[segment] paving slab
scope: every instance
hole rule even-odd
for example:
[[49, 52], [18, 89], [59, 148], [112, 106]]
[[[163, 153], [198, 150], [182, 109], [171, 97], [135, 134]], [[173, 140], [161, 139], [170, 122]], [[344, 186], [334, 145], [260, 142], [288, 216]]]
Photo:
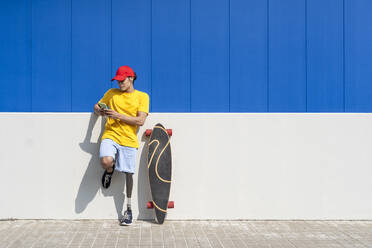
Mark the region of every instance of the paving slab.
[[232, 248], [236, 247], [271, 248], [307, 248], [311, 247], [322, 248], [372, 248], [372, 221], [166, 221], [162, 226], [150, 221], [135, 221], [132, 226], [120, 226], [117, 220], [0, 220], [0, 248], [122, 248], [136, 247], [167, 248]]

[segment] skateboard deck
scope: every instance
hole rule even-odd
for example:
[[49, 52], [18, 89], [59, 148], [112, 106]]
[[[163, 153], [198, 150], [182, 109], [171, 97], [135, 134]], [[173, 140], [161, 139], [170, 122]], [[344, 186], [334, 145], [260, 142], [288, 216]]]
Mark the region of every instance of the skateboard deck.
[[155, 214], [156, 220], [159, 224], [163, 223], [166, 216], [168, 205], [171, 184], [172, 166], [171, 154], [170, 139], [166, 129], [160, 124], [156, 124], [153, 129], [151, 133], [150, 139], [148, 145], [149, 150], [148, 157], [148, 170], [150, 187], [152, 198], [152, 202], [155, 210]]

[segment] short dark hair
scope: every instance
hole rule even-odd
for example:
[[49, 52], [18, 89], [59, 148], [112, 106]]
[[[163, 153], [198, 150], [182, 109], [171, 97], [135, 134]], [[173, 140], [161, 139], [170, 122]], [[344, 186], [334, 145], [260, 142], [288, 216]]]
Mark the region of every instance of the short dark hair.
[[136, 72], [135, 74], [134, 72], [134, 76], [127, 76], [133, 78], [133, 84], [134, 82], [137, 78]]

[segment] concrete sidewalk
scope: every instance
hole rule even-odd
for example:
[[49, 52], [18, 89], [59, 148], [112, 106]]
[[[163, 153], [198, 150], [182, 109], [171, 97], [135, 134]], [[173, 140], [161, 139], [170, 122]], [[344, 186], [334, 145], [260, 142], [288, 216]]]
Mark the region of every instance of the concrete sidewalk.
[[285, 248], [296, 247], [300, 248], [311, 247], [321, 248], [326, 247], [372, 247], [372, 221], [167, 221], [162, 225], [146, 221], [137, 221], [130, 227], [119, 226], [116, 220], [81, 220], [77, 221], [65, 220], [17, 220], [15, 221], [0, 221], [0, 248], [6, 248], [77, 247], [85, 248], [146, 247], [179, 247], [183, 248], [204, 247], [222, 247], [226, 248], [235, 247], [276, 247]]

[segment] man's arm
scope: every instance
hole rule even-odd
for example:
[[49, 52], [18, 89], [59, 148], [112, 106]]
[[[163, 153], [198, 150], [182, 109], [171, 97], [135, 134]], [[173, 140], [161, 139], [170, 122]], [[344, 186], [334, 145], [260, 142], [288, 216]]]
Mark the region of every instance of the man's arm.
[[126, 123], [130, 125], [134, 125], [141, 126], [144, 124], [148, 114], [144, 112], [139, 111], [138, 113], [137, 111], [137, 115], [136, 117], [128, 116], [121, 114], [118, 113], [110, 109], [104, 111], [107, 116], [114, 119], [117, 119]]

